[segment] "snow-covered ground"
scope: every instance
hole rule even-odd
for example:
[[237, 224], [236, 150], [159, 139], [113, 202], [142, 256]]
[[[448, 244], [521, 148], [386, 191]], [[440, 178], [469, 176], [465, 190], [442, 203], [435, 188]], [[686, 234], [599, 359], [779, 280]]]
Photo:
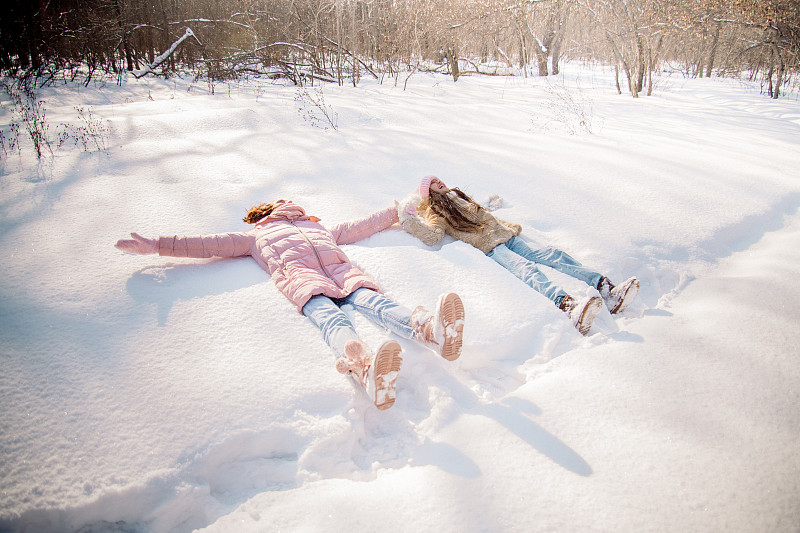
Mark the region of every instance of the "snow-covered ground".
[[[413, 76], [403, 91], [404, 80], [365, 81], [358, 87], [295, 88], [259, 81], [214, 86], [182, 80], [129, 79], [122, 84], [63, 85], [42, 90], [51, 123], [76, 121], [78, 105], [109, 126], [106, 154], [64, 148], [38, 166], [26, 156], [4, 158], [0, 187], [0, 530], [21, 531], [512, 531], [799, 531], [800, 520], [800, 378], [798, 320], [800, 245], [800, 107], [796, 97], [772, 101], [736, 81], [663, 77], [652, 97], [617, 95], [608, 73], [571, 66], [558, 78]], [[382, 413], [370, 406], [333, 367], [333, 355], [313, 325], [296, 312], [252, 259], [206, 261], [125, 255], [112, 246], [134, 230], [146, 236], [243, 231], [242, 215], [252, 204], [290, 198], [329, 225], [371, 213], [403, 197], [428, 173], [484, 202], [493, 193], [506, 199], [497, 216], [523, 224], [526, 240], [559, 247], [618, 282], [634, 274], [643, 283], [639, 299], [620, 317], [600, 315], [590, 336], [582, 338], [557, 309], [477, 250], [451, 239], [432, 249], [396, 228], [345, 248], [401, 304], [431, 306], [441, 292], [454, 290], [464, 298], [467, 316], [464, 355], [451, 364], [406, 340], [396, 406]], [[375, 347], [385, 335], [359, 315], [354, 317], [366, 341]], [[553, 273], [572, 294], [584, 295], [588, 287]]]

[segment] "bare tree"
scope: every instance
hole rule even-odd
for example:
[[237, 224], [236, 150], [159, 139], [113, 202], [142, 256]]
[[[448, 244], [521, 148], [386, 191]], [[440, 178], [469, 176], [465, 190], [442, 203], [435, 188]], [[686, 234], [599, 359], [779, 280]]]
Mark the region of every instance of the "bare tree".
[[87, 84], [97, 70], [118, 73], [138, 71], [154, 62], [189, 26], [198, 40], [186, 40], [159, 64], [158, 75], [171, 75], [179, 69], [189, 69], [211, 81], [253, 74], [282, 77], [299, 84], [320, 80], [357, 85], [363, 76], [394, 75], [428, 68], [449, 74], [455, 80], [472, 73], [492, 74], [486, 63], [520, 66], [525, 76], [532, 66], [539, 75], [558, 74], [561, 59], [600, 61], [614, 66], [622, 79], [616, 82], [634, 97], [652, 92], [654, 76], [665, 64], [694, 76], [751, 74], [763, 78], [770, 97], [777, 98], [789, 80], [800, 71], [800, 11], [797, 0], [283, 0], [155, 0], [146, 3], [133, 0], [51, 0], [36, 2], [13, 0], [0, 19], [0, 69], [4, 75], [46, 81], [56, 76], [84, 76]]

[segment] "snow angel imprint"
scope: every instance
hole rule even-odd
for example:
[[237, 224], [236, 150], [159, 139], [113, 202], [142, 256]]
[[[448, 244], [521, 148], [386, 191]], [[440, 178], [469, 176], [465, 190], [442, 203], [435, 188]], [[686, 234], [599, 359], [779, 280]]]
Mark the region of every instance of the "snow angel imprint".
[[[519, 237], [522, 227], [518, 224], [504, 221], [497, 218], [459, 189], [450, 189], [437, 176], [427, 176], [421, 180], [418, 188], [397, 205], [400, 224], [409, 233], [419, 238], [427, 245], [433, 245], [440, 241], [445, 234], [476, 247], [528, 285], [551, 300], [557, 307], [567, 313], [575, 326], [582, 334], [587, 335], [595, 318], [604, 304], [612, 314], [621, 313], [635, 297], [639, 289], [639, 281], [632, 277], [616, 287], [607, 277], [588, 269], [564, 252], [553, 248], [532, 249]], [[545, 265], [576, 278], [598, 289], [600, 296], [590, 296], [577, 300], [547, 278], [537, 265]]]
[[132, 239], [119, 240], [115, 247], [128, 253], [197, 258], [250, 256], [269, 274], [279, 290], [313, 323], [320, 329], [325, 340], [335, 353], [335, 367], [340, 373], [347, 374], [362, 386], [378, 409], [387, 409], [394, 404], [396, 381], [402, 364], [401, 347], [397, 341], [389, 339], [382, 343], [374, 354], [359, 337], [349, 317], [339, 308], [348, 303], [391, 333], [418, 341], [451, 362], [460, 356], [463, 342], [464, 307], [458, 295], [450, 293], [440, 296], [433, 314], [420, 305], [412, 311], [379, 292], [378, 284], [351, 262], [339, 245], [357, 242], [389, 227], [398, 221], [396, 208], [390, 207], [363, 218], [338, 224], [329, 229], [321, 225], [318, 218], [307, 215], [303, 208], [289, 201], [279, 200], [251, 207], [243, 220], [255, 227], [249, 231], [190, 237], [180, 236], [163, 236], [153, 240], [131, 232]]

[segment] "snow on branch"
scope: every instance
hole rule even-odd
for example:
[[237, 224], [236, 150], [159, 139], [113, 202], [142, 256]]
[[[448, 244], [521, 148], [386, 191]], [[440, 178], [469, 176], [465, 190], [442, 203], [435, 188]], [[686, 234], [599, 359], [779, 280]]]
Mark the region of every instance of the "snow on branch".
[[189, 22], [215, 23], [225, 23], [240, 26], [246, 29], [252, 29], [251, 25], [242, 23], [236, 21], [230, 20], [215, 19], [199, 18], [193, 19], [186, 19], [181, 22], [169, 23], [172, 24], [179, 24]]
[[147, 65], [142, 69], [137, 69], [133, 71], [134, 77], [139, 78], [149, 73], [155, 73], [154, 69], [156, 68], [174, 53], [178, 46], [185, 40], [190, 37], [194, 37], [198, 44], [202, 44], [192, 31], [191, 29], [187, 27], [185, 33], [176, 41], [170, 46], [170, 48], [155, 58], [153, 62]]

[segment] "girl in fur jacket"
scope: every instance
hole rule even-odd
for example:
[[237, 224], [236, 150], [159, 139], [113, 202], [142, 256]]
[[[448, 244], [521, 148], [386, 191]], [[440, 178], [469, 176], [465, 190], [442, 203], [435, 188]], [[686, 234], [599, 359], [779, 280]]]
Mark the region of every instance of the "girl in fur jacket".
[[[472, 245], [486, 254], [528, 285], [551, 300], [560, 309], [568, 314], [576, 328], [585, 336], [590, 331], [592, 323], [604, 303], [612, 314], [621, 313], [638, 293], [639, 281], [632, 277], [617, 287], [605, 276], [587, 269], [567, 254], [554, 248], [531, 249], [519, 236], [521, 232], [521, 225], [500, 220], [457, 188], [450, 189], [437, 176], [427, 176], [420, 181], [419, 189], [398, 204], [398, 215], [401, 226], [409, 233], [417, 237], [429, 246], [438, 243], [445, 234]], [[601, 296], [593, 296], [577, 300], [547, 278], [538, 267], [540, 263], [581, 280], [598, 289]]]
[[377, 283], [352, 263], [338, 245], [355, 243], [389, 227], [398, 220], [396, 210], [392, 207], [360, 219], [325, 228], [316, 217], [308, 216], [303, 208], [291, 202], [279, 201], [253, 206], [243, 220], [255, 227], [249, 231], [192, 237], [170, 236], [151, 239], [132, 233], [132, 239], [119, 240], [115, 247], [128, 253], [197, 258], [250, 256], [270, 274], [278, 289], [308, 318], [320, 329], [325, 340], [336, 354], [336, 369], [341, 373], [350, 375], [364, 388], [378, 409], [387, 409], [394, 404], [396, 381], [402, 362], [401, 345], [394, 340], [385, 341], [374, 355], [359, 337], [350, 319], [339, 307], [349, 303], [377, 324], [404, 338], [417, 340], [451, 362], [460, 356], [463, 341], [464, 307], [458, 295], [451, 293], [440, 296], [434, 314], [419, 306], [413, 312], [380, 293]]

